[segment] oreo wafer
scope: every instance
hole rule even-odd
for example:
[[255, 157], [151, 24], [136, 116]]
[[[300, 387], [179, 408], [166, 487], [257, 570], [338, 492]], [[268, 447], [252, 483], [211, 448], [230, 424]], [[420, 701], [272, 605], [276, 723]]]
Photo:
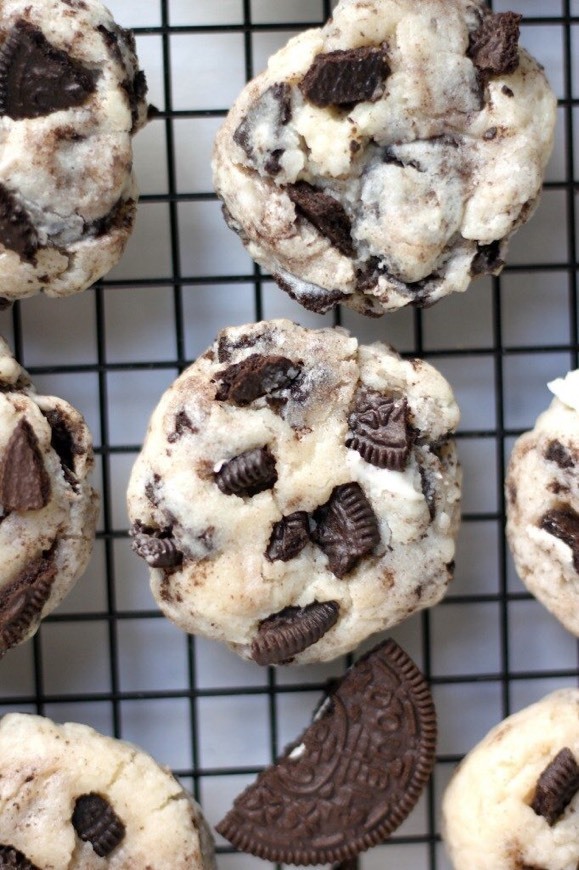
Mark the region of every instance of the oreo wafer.
[[270, 861], [307, 865], [349, 861], [361, 852], [383, 841], [400, 825], [415, 805], [430, 775], [435, 757], [436, 733], [436, 715], [428, 685], [414, 663], [391, 638], [376, 647], [353, 666], [338, 685], [329, 692], [310, 726], [274, 765], [267, 768], [235, 801], [232, 808], [216, 829], [238, 849]]

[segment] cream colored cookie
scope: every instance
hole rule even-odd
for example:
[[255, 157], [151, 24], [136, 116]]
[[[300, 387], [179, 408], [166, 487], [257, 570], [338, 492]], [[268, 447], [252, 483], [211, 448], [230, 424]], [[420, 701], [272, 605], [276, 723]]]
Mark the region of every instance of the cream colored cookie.
[[460, 476], [452, 434], [458, 422], [458, 409], [449, 385], [433, 367], [417, 359], [405, 361], [383, 343], [363, 346], [342, 329], [309, 330], [282, 319], [225, 329], [206, 353], [184, 372], [164, 395], [152, 417], [142, 451], [133, 468], [127, 495], [135, 550], [150, 564], [153, 593], [164, 613], [186, 631], [221, 640], [243, 656], [261, 663], [325, 661], [353, 649], [366, 637], [399, 622], [442, 598], [452, 573], [455, 537], [459, 520]]
[[14, 360], [5, 341], [0, 341], [0, 657], [9, 649], [32, 636], [43, 618], [55, 608], [70, 590], [87, 565], [94, 541], [99, 499], [88, 479], [93, 465], [92, 439], [82, 415], [61, 398], [37, 395], [25, 371]]
[[443, 837], [455, 870], [577, 870], [579, 858], [579, 689], [573, 688], [556, 691], [497, 725], [466, 757], [459, 766], [445, 793], [443, 801]]
[[132, 168], [132, 135], [145, 123], [147, 111], [145, 76], [138, 68], [133, 35], [116, 24], [107, 9], [97, 0], [44, 0], [38, 4], [22, 0], [1, 0], [0, 15], [0, 299], [9, 301], [41, 292], [51, 296], [65, 296], [85, 289], [112, 268], [122, 255], [134, 222], [137, 194]]
[[325, 26], [299, 34], [270, 59], [267, 69], [244, 88], [217, 136], [214, 155], [214, 181], [229, 226], [237, 232], [253, 258], [273, 275], [278, 284], [306, 307], [321, 312], [340, 302], [373, 316], [408, 304], [426, 306], [454, 291], [464, 291], [474, 276], [501, 271], [510, 236], [534, 212], [553, 141], [556, 101], [540, 65], [518, 46], [520, 16], [510, 13], [492, 14], [482, 0], [342, 0]]
[[43, 717], [21, 714], [8, 714], [0, 722], [0, 866], [36, 870], [192, 870], [215, 870], [212, 839], [199, 807], [172, 775], [136, 746], [100, 734], [88, 726], [74, 723], [58, 725]]
[[506, 483], [507, 533], [518, 574], [528, 588], [562, 623], [570, 631], [579, 637], [579, 369], [548, 385], [555, 396], [550, 406], [537, 420], [533, 430], [522, 435], [515, 444], [509, 462]]

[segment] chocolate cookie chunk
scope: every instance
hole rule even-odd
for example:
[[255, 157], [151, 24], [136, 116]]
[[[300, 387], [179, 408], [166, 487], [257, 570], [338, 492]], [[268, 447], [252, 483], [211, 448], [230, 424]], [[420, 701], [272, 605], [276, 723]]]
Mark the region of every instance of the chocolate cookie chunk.
[[523, 434], [515, 443], [510, 457], [505, 488], [507, 502], [507, 536], [518, 574], [528, 589], [572, 633], [579, 636], [579, 455], [579, 371], [574, 371], [548, 385], [555, 396], [547, 410], [538, 417], [532, 430]]
[[383, 841], [399, 826], [413, 808], [429, 778], [435, 759], [436, 735], [436, 714], [428, 686], [413, 662], [394, 641], [388, 640], [360, 659], [326, 698], [310, 726], [273, 766], [269, 767], [235, 801], [232, 808], [216, 829], [239, 849], [270, 861], [281, 861], [292, 864], [321, 864], [352, 859], [357, 854]]
[[60, 0], [46, 0], [36, 4], [21, 0], [9, 0], [0, 11], [0, 118], [4, 169], [0, 173], [0, 298], [9, 301], [41, 292], [49, 296], [63, 296], [82, 291], [110, 270], [120, 259], [135, 221], [137, 193], [132, 167], [132, 136], [147, 122], [146, 79], [137, 62], [133, 34], [117, 26], [106, 8], [97, 0], [68, 5]]
[[427, 306], [450, 293], [465, 291], [474, 277], [501, 273], [512, 234], [531, 217], [541, 191], [543, 174], [552, 149], [557, 104], [541, 66], [519, 47], [519, 15], [511, 12], [493, 14], [484, 0], [447, 0], [433, 4], [419, 0], [341, 0], [324, 26], [304, 32], [268, 60], [267, 69], [244, 87], [216, 137], [213, 162], [214, 183], [229, 227], [282, 289], [307, 308], [320, 314], [341, 303], [371, 317], [406, 305]]
[[85, 569], [93, 544], [98, 508], [98, 497], [88, 481], [93, 462], [92, 439], [81, 414], [59, 398], [40, 396], [34, 391], [25, 372], [12, 357], [6, 343], [0, 339], [0, 544], [3, 557], [0, 572], [0, 657], [13, 647], [32, 636], [43, 618], [57, 606]]
[[153, 593], [162, 611], [185, 631], [221, 640], [242, 656], [263, 665], [325, 661], [353, 649], [365, 638], [438, 601], [446, 591], [459, 517], [460, 476], [452, 434], [459, 414], [447, 382], [427, 363], [404, 361], [386, 345], [361, 346], [343, 330], [308, 330], [283, 319], [226, 329], [203, 355], [180, 376], [159, 402], [130, 478], [128, 497], [134, 550], [149, 566]]

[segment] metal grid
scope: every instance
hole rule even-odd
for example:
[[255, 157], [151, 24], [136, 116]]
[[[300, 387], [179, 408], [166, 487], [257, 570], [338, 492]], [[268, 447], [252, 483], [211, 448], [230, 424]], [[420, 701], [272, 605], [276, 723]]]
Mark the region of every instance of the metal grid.
[[[303, 311], [261, 274], [221, 222], [208, 171], [212, 136], [240, 87], [291, 34], [318, 24], [330, 14], [330, 0], [108, 0], [119, 23], [135, 28], [140, 55], [159, 115], [136, 140], [136, 160], [143, 192], [136, 233], [121, 264], [98, 287], [66, 300], [31, 299], [0, 315], [0, 329], [41, 391], [64, 396], [84, 413], [94, 434], [97, 459], [95, 482], [102, 492], [102, 510], [94, 556], [86, 576], [30, 643], [11, 652], [0, 668], [0, 709], [39, 712], [60, 721], [75, 720], [138, 743], [172, 768], [201, 801], [212, 824], [224, 814], [234, 797], [305, 725], [327, 678], [342, 672], [347, 661], [301, 668], [261, 669], [204, 640], [187, 638], [160, 616], [150, 597], [144, 566], [129, 551], [123, 494], [152, 407], [176, 374], [206, 348], [222, 326], [282, 315], [312, 326], [342, 322], [362, 341], [382, 338], [406, 353], [431, 359], [453, 383], [463, 414], [458, 443], [465, 472], [464, 520], [459, 543], [455, 584], [443, 603], [391, 632], [430, 677], [439, 712], [440, 740], [434, 779], [413, 814], [389, 842], [360, 858], [362, 870], [392, 866], [420, 870], [449, 870], [439, 837], [440, 796], [455, 763], [495, 722], [553, 689], [578, 681], [577, 643], [524, 591], [513, 570], [504, 540], [503, 477], [512, 442], [550, 401], [544, 383], [578, 365], [577, 252], [577, 165], [579, 155], [579, 0], [494, 0], [496, 12], [514, 7], [525, 15], [521, 40], [544, 64], [559, 99], [557, 142], [539, 212], [512, 242], [509, 264], [500, 278], [479, 281], [467, 292], [425, 311], [407, 310], [370, 322], [347, 310], [322, 317]], [[235, 853], [221, 840], [217, 841], [221, 870], [266, 867], [268, 863]]]

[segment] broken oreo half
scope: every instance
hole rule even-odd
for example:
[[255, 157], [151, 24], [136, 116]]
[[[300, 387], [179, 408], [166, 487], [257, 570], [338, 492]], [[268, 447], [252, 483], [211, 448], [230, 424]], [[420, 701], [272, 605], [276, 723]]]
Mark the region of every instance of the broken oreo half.
[[297, 655], [320, 640], [338, 621], [340, 608], [336, 601], [315, 602], [304, 607], [288, 607], [264, 620], [260, 625], [251, 647], [252, 660], [261, 665], [268, 665], [288, 663]]
[[532, 802], [531, 807], [536, 814], [544, 817], [550, 826], [555, 825], [579, 789], [579, 767], [572, 752], [568, 747], [564, 747], [547, 766], [542, 772], [538, 780]]
[[124, 824], [115, 812], [108, 800], [96, 793], [92, 792], [80, 796], [76, 801], [72, 817], [72, 824], [80, 839], [90, 843], [96, 854], [101, 857], [106, 857], [117, 847], [124, 838], [126, 829]]
[[430, 776], [435, 759], [437, 727], [435, 709], [428, 685], [414, 663], [391, 638], [376, 647], [356, 663], [329, 693], [310, 726], [276, 763], [264, 770], [253, 784], [237, 797], [231, 809], [216, 829], [238, 849], [269, 861], [303, 865], [348, 862], [361, 852], [384, 841], [404, 820], [415, 805]]

